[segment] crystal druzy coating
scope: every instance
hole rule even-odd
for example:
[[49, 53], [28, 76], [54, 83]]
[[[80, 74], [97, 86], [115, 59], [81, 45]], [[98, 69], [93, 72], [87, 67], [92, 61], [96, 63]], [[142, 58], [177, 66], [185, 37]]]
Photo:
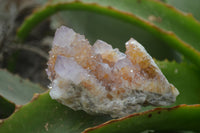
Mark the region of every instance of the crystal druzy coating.
[[171, 84], [167, 80], [153, 60], [152, 58], [146, 51], [142, 45], [132, 38], [126, 43], [126, 50], [125, 54], [121, 52], [117, 49], [113, 49], [112, 46], [103, 41], [99, 40], [96, 41], [92, 47], [84, 36], [74, 32], [73, 30], [64, 26], [62, 26], [57, 29], [53, 42], [52, 50], [50, 52], [50, 58], [48, 62], [48, 67], [47, 72], [48, 76], [51, 81], [50, 96], [65, 105], [75, 110], [83, 110], [91, 114], [101, 113], [105, 114], [109, 114], [113, 117], [119, 117], [127, 115], [140, 110], [142, 106], [152, 105], [155, 106], [169, 105], [175, 101], [176, 97], [179, 93], [177, 89]]

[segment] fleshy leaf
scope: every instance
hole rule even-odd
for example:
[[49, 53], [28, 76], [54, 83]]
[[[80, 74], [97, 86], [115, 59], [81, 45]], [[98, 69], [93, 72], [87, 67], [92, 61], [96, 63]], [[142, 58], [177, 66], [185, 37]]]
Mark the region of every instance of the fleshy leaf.
[[74, 111], [63, 105], [54, 100], [51, 99], [48, 93], [45, 93], [41, 95], [36, 95], [34, 100], [30, 103], [22, 107], [15, 113], [1, 124], [0, 127], [0, 132], [4, 133], [9, 133], [30, 132], [37, 132], [41, 133], [45, 132], [54, 133], [56, 132], [61, 133], [78, 133], [84, 130], [85, 128], [99, 124], [109, 119], [109, 117], [105, 116], [93, 116], [89, 115], [82, 111]]
[[[50, 4], [39, 9], [30, 16], [27, 19], [21, 27], [18, 32], [18, 36], [21, 38], [25, 38], [30, 31], [36, 24], [40, 22], [49, 16], [59, 11], [64, 10], [83, 10], [92, 11], [114, 17], [138, 26], [143, 28], [159, 38], [168, 45], [182, 53], [192, 61], [198, 65], [200, 65], [200, 54], [198, 50], [200, 50], [199, 44], [200, 28], [200, 24], [192, 17], [188, 15], [183, 14], [174, 8], [157, 1], [153, 0], [146, 0], [148, 1], [140, 0], [141, 1], [135, 0], [127, 0], [122, 3], [115, 0], [107, 1], [103, 0], [101, 1], [97, 0], [100, 5], [95, 4], [91, 4], [79, 2], [65, 3], [67, 2], [58, 3], [57, 1]], [[83, 2], [91, 2], [90, 0], [86, 0]], [[111, 8], [111, 6], [115, 8]]]
[[119, 19], [101, 14], [98, 14], [94, 12], [82, 11], [62, 11], [51, 17], [51, 26], [53, 30], [57, 29], [60, 25], [66, 24], [69, 27], [73, 27], [74, 30], [85, 35], [88, 39], [91, 44], [95, 44], [93, 43], [98, 39], [104, 40], [104, 41], [110, 43], [108, 44], [112, 44], [112, 47], [121, 49], [120, 50], [120, 51], [125, 52], [125, 50], [124, 43], [132, 37], [133, 37], [145, 47], [145, 48], [151, 56], [159, 60], [163, 60], [167, 58], [167, 59], [171, 60], [176, 59], [174, 60], [180, 61], [180, 57], [175, 50], [174, 50], [167, 45], [165, 43], [149, 32], [136, 25], [133, 25], [124, 21], [122, 21]]
[[157, 108], [151, 111], [144, 112], [140, 113], [136, 113], [132, 115], [119, 119], [109, 121], [93, 128], [90, 128], [84, 131], [84, 133], [104, 133], [102, 132], [117, 133], [130, 132], [139, 133], [146, 130], [152, 130], [161, 131], [165, 130], [166, 131], [185, 130], [200, 131], [199, 125], [200, 121], [200, 117], [199, 113], [200, 109], [200, 105], [196, 105], [180, 105], [175, 107], [169, 108]]
[[34, 93], [40, 93], [45, 91], [45, 89], [38, 85], [30, 82], [31, 81], [25, 80], [23, 79], [18, 76], [12, 74], [5, 70], [0, 70], [0, 95], [1, 95], [6, 99], [18, 105], [22, 105], [25, 104], [30, 101], [33, 96]]
[[193, 1], [185, 0], [166, 0], [166, 4], [167, 3], [171, 5], [184, 12], [188, 13], [192, 13], [192, 14], [196, 19], [200, 21], [200, 17], [199, 10], [200, 12], [200, 8], [199, 4], [200, 6], [200, 1], [198, 0], [191, 0]]

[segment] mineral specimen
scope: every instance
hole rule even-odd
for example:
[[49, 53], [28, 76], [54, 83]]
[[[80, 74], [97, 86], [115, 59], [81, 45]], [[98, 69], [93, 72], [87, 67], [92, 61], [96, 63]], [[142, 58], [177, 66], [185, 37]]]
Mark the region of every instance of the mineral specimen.
[[175, 101], [176, 97], [179, 93], [177, 89], [171, 84], [167, 80], [151, 57], [146, 51], [142, 45], [132, 38], [126, 43], [126, 50], [125, 54], [120, 52], [118, 49], [113, 49], [112, 46], [103, 41], [97, 40], [92, 47], [84, 36], [76, 33], [72, 29], [62, 26], [57, 29], [53, 42], [52, 50], [50, 52], [50, 58], [48, 62], [48, 66], [47, 73], [51, 81], [50, 94], [51, 97], [59, 101], [63, 104], [75, 110], [83, 110], [91, 114], [103, 113], [104, 114], [109, 114], [113, 117], [119, 117], [127, 115], [140, 110], [142, 106], [152, 105], [154, 106], [169, 105]]

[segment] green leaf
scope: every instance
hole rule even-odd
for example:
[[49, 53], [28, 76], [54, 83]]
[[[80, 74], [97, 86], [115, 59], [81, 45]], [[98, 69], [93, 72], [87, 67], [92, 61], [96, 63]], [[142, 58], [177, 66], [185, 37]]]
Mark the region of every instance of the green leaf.
[[[103, 1], [96, 0], [100, 5], [95, 4], [91, 4], [79, 2], [66, 3], [66, 2], [61, 3], [53, 2], [48, 5], [43, 7], [39, 9], [30, 16], [29, 16], [21, 27], [18, 32], [18, 37], [25, 38], [30, 31], [35, 26], [40, 22], [46, 18], [59, 11], [64, 10], [84, 10], [91, 11], [111, 16], [122, 20], [138, 26], [150, 32], [168, 45], [182, 53], [192, 61], [200, 66], [200, 54], [198, 50], [200, 50], [199, 40], [200, 32], [200, 24], [193, 17], [183, 14], [175, 9], [164, 4], [158, 1], [152, 0], [128, 0], [121, 2], [114, 0], [101, 0]], [[90, 2], [92, 1], [86, 0], [82, 0], [85, 2]], [[117, 9], [115, 9], [106, 6], [111, 6]], [[171, 33], [174, 32], [175, 34]]]
[[166, 0], [166, 4], [167, 3], [173, 6], [182, 11], [187, 13], [191, 13], [196, 19], [200, 21], [200, 15], [199, 10], [200, 12], [200, 8], [199, 4], [200, 6], [200, 1], [198, 0], [191, 0], [193, 1], [185, 0]]
[[40, 93], [45, 91], [47, 89], [45, 89], [38, 85], [30, 82], [31, 81], [25, 80], [23, 79], [18, 76], [14, 75], [5, 70], [1, 70], [0, 68], [0, 95], [2, 96], [9, 101], [10, 101], [18, 105], [22, 105], [27, 103], [28, 102], [32, 99], [34, 93]]
[[[171, 6], [165, 4], [156, 0], [139, 0], [141, 1], [135, 0], [125, 0], [122, 2], [119, 0], [82, 0], [82, 2], [89, 3], [93, 3], [95, 2], [103, 6], [110, 6], [119, 10], [119, 11], [123, 11], [131, 13], [136, 16], [152, 23], [156, 26], [166, 31], [171, 31], [176, 34], [179, 38], [185, 42], [190, 44], [196, 49], [200, 50], [200, 44], [199, 40], [200, 32], [200, 23], [195, 20], [194, 18], [189, 15], [182, 14], [182, 13], [177, 11], [176, 9]], [[54, 0], [56, 4], [57, 2], [58, 4], [58, 0]], [[152, 18], [150, 17], [157, 17], [156, 19]], [[63, 1], [68, 1], [66, 0], [60, 0]]]
[[[19, 109], [19, 110], [10, 117], [4, 121], [0, 128], [0, 132], [14, 133], [21, 132], [38, 132], [42, 133], [48, 131], [48, 132], [71, 133], [81, 132], [86, 128], [97, 125], [110, 119], [110, 117], [104, 116], [93, 116], [89, 115], [82, 111], [74, 111], [50, 98], [48, 93], [46, 93], [41, 95], [35, 96], [35, 100]], [[144, 113], [134, 114], [125, 118], [114, 120], [108, 124], [104, 124], [97, 127], [99, 128], [92, 131], [94, 132], [124, 132], [124, 130], [127, 132], [131, 131], [136, 132], [153, 129], [158, 130], [200, 130], [198, 125], [200, 121], [200, 105], [192, 106], [187, 106], [182, 106], [170, 109], [156, 109], [153, 111], [146, 112]], [[184, 103], [191, 104], [200, 103], [199, 90], [200, 82], [200, 73], [198, 69], [193, 65], [184, 64], [184, 63], [179, 64], [174, 62], [162, 61], [164, 62], [157, 62], [162, 71], [171, 82], [179, 89], [180, 93], [175, 104], [180, 104]], [[28, 126], [31, 125], [31, 128]]]
[[83, 132], [86, 133], [102, 133], [106, 132], [113, 133], [119, 133], [130, 132], [139, 133], [142, 131], [147, 130], [149, 129], [158, 131], [181, 130], [185, 130], [200, 131], [199, 122], [200, 124], [200, 113], [199, 115], [200, 110], [200, 106], [199, 104], [197, 105], [182, 105], [171, 108], [158, 108], [151, 111], [149, 111], [141, 113], [137, 113], [124, 118], [109, 121], [93, 128], [90, 128]]
[[78, 33], [85, 35], [86, 37], [90, 42], [90, 44], [92, 44], [98, 39], [103, 40], [108, 43], [111, 44], [115, 48], [119, 48], [121, 52], [125, 52], [125, 42], [126, 42], [132, 37], [142, 44], [151, 56], [157, 59], [162, 60], [166, 59], [180, 61], [180, 57], [176, 53], [174, 50], [165, 44], [160, 40], [147, 31], [135, 25], [130, 25], [132, 24], [119, 20], [121, 19], [115, 19], [115, 18], [92, 12], [82, 11], [62, 11], [55, 15], [51, 18], [52, 26], [53, 30], [56, 30], [60, 25], [67, 24], [68, 27], [73, 27], [74, 30]]
[[50, 133], [79, 133], [84, 130], [84, 129], [101, 123], [104, 122], [110, 118], [111, 117], [103, 116], [93, 116], [89, 115], [82, 111], [74, 111], [63, 105], [62, 105], [56, 101], [51, 99], [48, 93], [45, 93], [41, 95], [37, 95], [34, 100], [30, 103], [22, 107], [15, 113], [10, 117], [3, 122], [4, 123], [0, 125], [0, 132], [5, 133], [19, 133], [24, 132], [29, 133], [33, 132], [34, 133], [44, 133], [48, 131]]

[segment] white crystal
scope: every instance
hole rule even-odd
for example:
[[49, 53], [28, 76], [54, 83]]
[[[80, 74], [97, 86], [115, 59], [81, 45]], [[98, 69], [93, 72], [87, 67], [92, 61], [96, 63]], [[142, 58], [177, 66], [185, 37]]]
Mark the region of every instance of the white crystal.
[[94, 43], [93, 48], [94, 52], [97, 54], [101, 54], [112, 51], [113, 50], [112, 46], [101, 40], [98, 40]]
[[73, 60], [73, 58], [67, 58], [63, 56], [57, 56], [57, 59], [55, 65], [55, 72], [61, 77], [67, 80], [69, 80], [73, 82], [75, 84], [79, 84], [83, 79], [86, 75], [87, 73], [85, 69], [84, 69]]
[[115, 48], [114, 50], [117, 55], [118, 60], [121, 60], [126, 58], [126, 55], [124, 53], [120, 52], [118, 48]]
[[61, 47], [66, 47], [70, 46], [74, 39], [76, 34], [73, 30], [64, 26], [60, 26], [62, 27], [58, 28], [55, 34], [55, 36], [53, 41], [53, 45], [55, 45]]
[[119, 69], [119, 70], [123, 68], [124, 67], [128, 67], [128, 66], [132, 67], [133, 66], [131, 62], [131, 61], [126, 58], [124, 59], [118, 60], [115, 65], [114, 67], [117, 69]]

